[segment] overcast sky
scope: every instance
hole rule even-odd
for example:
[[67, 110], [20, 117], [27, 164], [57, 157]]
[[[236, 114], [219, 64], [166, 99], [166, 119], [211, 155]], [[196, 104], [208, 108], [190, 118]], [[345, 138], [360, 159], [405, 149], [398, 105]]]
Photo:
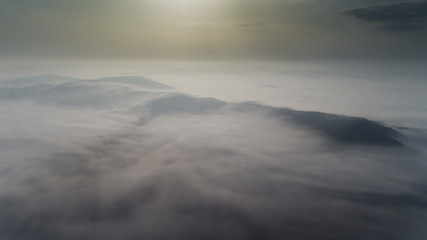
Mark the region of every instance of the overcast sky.
[[2, 59], [42, 58], [49, 59], [189, 59], [258, 59], [287, 59], [425, 59], [427, 55], [425, 44], [427, 40], [427, 1], [355, 0], [174, 0], [0, 0], [0, 50]]

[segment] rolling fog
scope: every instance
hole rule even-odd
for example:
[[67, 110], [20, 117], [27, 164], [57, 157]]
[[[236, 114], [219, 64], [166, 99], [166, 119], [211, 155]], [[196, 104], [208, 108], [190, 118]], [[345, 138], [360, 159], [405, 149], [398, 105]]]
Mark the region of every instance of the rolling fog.
[[358, 240], [425, 240], [427, 216], [427, 83], [427, 0], [119, 0], [0, 0], [0, 240]]
[[[412, 85], [400, 83], [399, 76], [369, 80], [370, 72], [319, 70], [308, 71], [301, 67], [293, 70], [260, 66], [249, 68], [242, 66], [206, 68], [189, 64], [185, 66], [167, 65], [160, 68], [99, 68], [83, 69], [59, 68], [55, 69], [37, 68], [28, 72], [16, 72], [17, 68], [8, 68], [0, 84], [0, 214], [0, 239], [6, 239], [251, 239], [406, 239], [424, 239], [427, 233], [424, 226], [427, 219], [426, 164], [426, 110], [423, 103], [425, 86], [419, 84], [416, 72], [410, 74]], [[62, 75], [37, 75], [41, 72], [54, 72]], [[16, 79], [12, 75], [31, 76]]]

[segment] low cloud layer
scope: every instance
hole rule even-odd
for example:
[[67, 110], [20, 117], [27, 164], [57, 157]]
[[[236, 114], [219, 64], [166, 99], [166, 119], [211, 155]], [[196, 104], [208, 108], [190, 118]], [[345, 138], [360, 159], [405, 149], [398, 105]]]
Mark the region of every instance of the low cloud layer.
[[352, 16], [364, 21], [371, 22], [380, 23], [381, 25], [378, 30], [390, 32], [406, 32], [419, 31], [425, 29], [427, 25], [427, 1], [414, 1], [415, 2], [392, 3], [394, 4], [377, 5], [353, 9], [345, 12], [346, 15]]
[[423, 225], [426, 216], [425, 157], [407, 144], [410, 137], [382, 124], [365, 119], [315, 112], [308, 112], [270, 107], [252, 103], [231, 103], [211, 98], [196, 97], [178, 92], [160, 84], [153, 91], [153, 81], [144, 78], [126, 77], [92, 80], [83, 80], [52, 76], [42, 76], [35, 78], [4, 81], [0, 87], [1, 164], [0, 181], [0, 239], [160, 239], [284, 239], [419, 239], [426, 235]]

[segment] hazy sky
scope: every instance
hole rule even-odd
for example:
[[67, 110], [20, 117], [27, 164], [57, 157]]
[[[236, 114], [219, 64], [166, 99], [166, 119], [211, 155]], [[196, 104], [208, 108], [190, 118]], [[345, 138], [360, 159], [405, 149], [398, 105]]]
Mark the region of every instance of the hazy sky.
[[425, 44], [427, 40], [427, 1], [355, 0], [160, 0], [0, 0], [0, 59], [42, 58], [49, 59], [219, 59], [392, 59], [425, 59], [427, 55]]

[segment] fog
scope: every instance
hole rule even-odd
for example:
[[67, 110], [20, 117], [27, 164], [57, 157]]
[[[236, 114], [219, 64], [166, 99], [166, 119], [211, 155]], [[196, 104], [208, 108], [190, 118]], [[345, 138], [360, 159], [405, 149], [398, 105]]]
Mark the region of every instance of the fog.
[[0, 0], [0, 240], [146, 239], [151, 240], [282, 240], [426, 240], [426, 234], [427, 86], [426, 82], [427, 0], [171, 0], [35, 0]]
[[[58, 68], [54, 69], [34, 68], [33, 72], [13, 72], [11, 67], [5, 74], [27, 76], [16, 79], [4, 78], [0, 83], [0, 239], [6, 239], [271, 239], [424, 239], [427, 233], [424, 226], [427, 216], [426, 167], [427, 139], [425, 107], [415, 99], [424, 99], [422, 84], [415, 85], [419, 71], [411, 75], [412, 86], [397, 82], [398, 76], [387, 80], [375, 79], [368, 80], [369, 72], [356, 76], [346, 69], [341, 72], [310, 70], [256, 67], [215, 67], [207, 68], [188, 64], [183, 66], [167, 65], [160, 68], [90, 68], [85, 69]], [[37, 75], [36, 72], [59, 73], [70, 77], [55, 75]], [[318, 89], [318, 96], [310, 88]], [[402, 90], [414, 91], [412, 95]]]
[[423, 102], [427, 102], [425, 78], [425, 61], [347, 61], [343, 62], [335, 61], [299, 61], [277, 62], [236, 61], [232, 62], [220, 61], [215, 62], [203, 61], [176, 62], [170, 61], [61, 61], [41, 61], [36, 64], [32, 61], [3, 62], [0, 66], [0, 81], [25, 76], [43, 75], [47, 73], [53, 73], [83, 79], [95, 79], [100, 77], [123, 76], [142, 76], [154, 79], [171, 86], [181, 91], [198, 96], [215, 98], [233, 102], [255, 101], [266, 105], [280, 107], [287, 107], [300, 110], [317, 111], [365, 117], [394, 125], [426, 127], [427, 123], [427, 107]]

